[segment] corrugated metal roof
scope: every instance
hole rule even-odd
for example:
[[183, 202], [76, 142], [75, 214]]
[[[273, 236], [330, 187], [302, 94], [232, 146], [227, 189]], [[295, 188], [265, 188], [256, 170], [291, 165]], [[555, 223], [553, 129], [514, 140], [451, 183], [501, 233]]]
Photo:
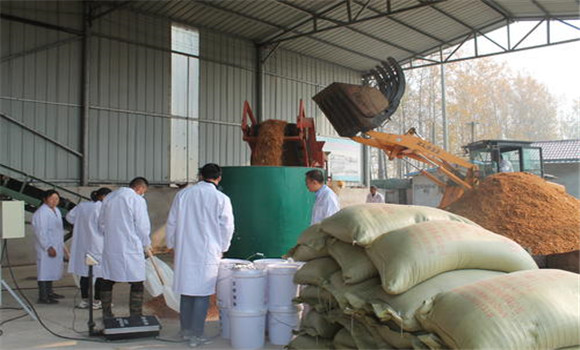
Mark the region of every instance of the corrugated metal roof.
[[564, 162], [569, 161], [580, 161], [580, 140], [560, 140], [556, 141], [542, 141], [533, 143], [532, 146], [538, 147], [542, 147], [542, 156], [545, 162], [555, 162], [560, 161]]
[[[390, 2], [382, 0], [300, 0], [229, 0], [211, 1], [152, 0], [130, 2], [127, 8], [134, 11], [167, 18], [180, 23], [214, 30], [253, 41], [261, 44], [299, 35], [303, 36], [280, 42], [280, 47], [336, 63], [356, 70], [365, 71], [375, 66], [378, 60], [391, 56], [403, 63], [419, 54], [426, 55], [458, 43], [467, 35], [474, 32], [486, 33], [517, 19], [539, 19], [557, 16], [561, 18], [580, 18], [577, 0], [431, 0], [427, 1], [411, 0], [401, 0]], [[334, 28], [315, 33], [313, 20], [314, 15], [317, 19], [317, 29], [332, 27]], [[350, 2], [350, 15], [346, 8]], [[110, 6], [112, 1], [102, 1]], [[348, 24], [349, 18], [356, 22]], [[391, 12], [387, 13], [389, 3]]]

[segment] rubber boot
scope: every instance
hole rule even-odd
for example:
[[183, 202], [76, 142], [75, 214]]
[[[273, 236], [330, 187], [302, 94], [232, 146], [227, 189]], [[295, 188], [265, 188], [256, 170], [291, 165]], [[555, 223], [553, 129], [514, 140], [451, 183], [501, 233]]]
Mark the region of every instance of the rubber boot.
[[65, 298], [64, 295], [61, 295], [54, 292], [53, 287], [53, 282], [51, 281], [47, 281], [48, 291], [49, 298], [54, 299], [61, 299]]
[[[129, 306], [130, 316], [134, 316], [139, 317], [143, 315], [142, 313], [143, 299], [144, 293], [141, 289], [141, 291], [137, 291], [131, 290], [130, 293]], [[102, 294], [101, 292], [101, 296], [102, 298]]]
[[102, 311], [103, 318], [110, 318], [114, 317], [113, 313], [112, 312], [112, 291], [101, 291], [100, 295], [101, 299]]
[[52, 298], [50, 298], [49, 293], [49, 286], [47, 281], [38, 281], [39, 295], [38, 303], [41, 304], [54, 304], [58, 303], [58, 301]]

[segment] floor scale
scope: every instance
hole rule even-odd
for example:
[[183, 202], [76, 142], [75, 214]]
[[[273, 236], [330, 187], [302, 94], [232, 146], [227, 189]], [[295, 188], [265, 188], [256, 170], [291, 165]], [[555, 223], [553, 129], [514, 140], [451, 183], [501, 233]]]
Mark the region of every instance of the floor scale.
[[98, 262], [87, 253], [87, 262], [89, 269], [89, 316], [88, 327], [90, 336], [102, 336], [109, 340], [114, 340], [129, 339], [158, 336], [161, 328], [159, 321], [156, 316], [140, 316], [118, 317], [107, 318], [103, 320], [104, 329], [100, 330], [95, 330], [95, 324], [93, 318], [93, 310], [92, 306], [93, 300], [93, 266]]

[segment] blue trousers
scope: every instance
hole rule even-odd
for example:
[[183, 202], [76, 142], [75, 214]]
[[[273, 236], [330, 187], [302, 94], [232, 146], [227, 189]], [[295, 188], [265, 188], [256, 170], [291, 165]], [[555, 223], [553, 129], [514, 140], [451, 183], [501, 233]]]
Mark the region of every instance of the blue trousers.
[[210, 296], [193, 296], [181, 295], [180, 302], [180, 316], [181, 334], [184, 336], [195, 336], [199, 337], [203, 336], [205, 323], [209, 306]]

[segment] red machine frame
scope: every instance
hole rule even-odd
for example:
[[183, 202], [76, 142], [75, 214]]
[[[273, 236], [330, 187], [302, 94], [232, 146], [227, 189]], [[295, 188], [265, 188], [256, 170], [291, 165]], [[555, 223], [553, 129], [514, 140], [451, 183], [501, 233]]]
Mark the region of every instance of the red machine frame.
[[[301, 166], [310, 167], [324, 167], [325, 161], [325, 156], [322, 150], [325, 141], [316, 141], [316, 136], [314, 119], [305, 117], [305, 109], [303, 100], [300, 100], [299, 109], [296, 125], [299, 132], [297, 136], [284, 136], [284, 142], [292, 141], [299, 142], [302, 150], [304, 162]], [[257, 121], [249, 104], [246, 100], [243, 107], [242, 124], [243, 140], [249, 143], [252, 154], [255, 150], [257, 139]]]

